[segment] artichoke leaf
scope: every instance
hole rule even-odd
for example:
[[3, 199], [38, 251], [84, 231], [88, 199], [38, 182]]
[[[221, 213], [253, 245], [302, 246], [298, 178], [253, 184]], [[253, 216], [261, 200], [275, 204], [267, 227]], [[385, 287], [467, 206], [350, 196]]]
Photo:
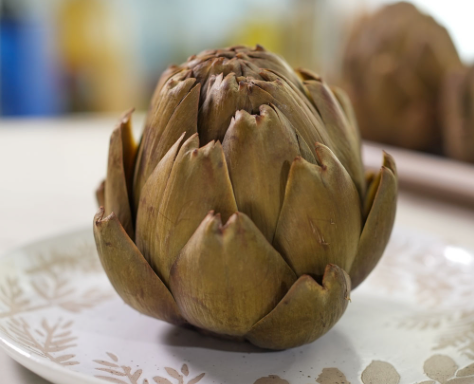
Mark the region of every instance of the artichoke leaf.
[[270, 243], [272, 241], [284, 195], [289, 169], [295, 157], [300, 155], [297, 138], [291, 126], [286, 119], [280, 119], [281, 112], [268, 105], [261, 105], [260, 114], [253, 116], [244, 111], [237, 111], [235, 119], [231, 123], [223, 142], [223, 147], [236, 200], [239, 211], [245, 213], [257, 226]]
[[273, 96], [272, 102], [285, 116], [289, 121], [295, 130], [298, 136], [304, 139], [315, 157], [314, 145], [317, 141], [326, 145], [330, 144], [330, 139], [317, 112], [304, 95], [291, 87], [286, 81], [269, 71], [262, 71], [261, 75], [266, 81], [254, 81], [255, 85], [261, 88], [269, 94]]
[[253, 344], [263, 348], [276, 349], [282, 349], [291, 348], [314, 341], [330, 330], [343, 314], [348, 304], [351, 287], [350, 278], [344, 270], [335, 265], [328, 264], [325, 269], [324, 275], [321, 286], [311, 277], [307, 275], [303, 275], [297, 280], [284, 297], [271, 312], [255, 324], [245, 337]]
[[[197, 116], [199, 96], [199, 88], [196, 90], [196, 79], [188, 77], [191, 71], [181, 71], [170, 77], [152, 101], [145, 125], [138, 153], [133, 184], [134, 192], [134, 206], [137, 210], [142, 187], [158, 163], [183, 132], [187, 132], [187, 138], [197, 132]], [[166, 133], [172, 133], [168, 139]]]
[[338, 101], [345, 115], [349, 122], [350, 127], [352, 128], [354, 137], [357, 137], [358, 142], [358, 149], [361, 145], [360, 131], [359, 133], [358, 125], [355, 112], [349, 97], [345, 91], [338, 87], [335, 86], [331, 88], [334, 95]]
[[170, 292], [155, 273], [127, 234], [114, 213], [104, 218], [104, 209], [102, 207], [94, 218], [94, 235], [99, 256], [103, 267], [113, 287], [126, 303], [141, 313], [175, 324], [181, 324], [185, 323]]
[[96, 200], [99, 207], [104, 206], [105, 206], [105, 180], [103, 180], [99, 185], [97, 189], [96, 190]]
[[168, 122], [150, 159], [150, 167], [154, 167], [163, 157], [181, 136], [184, 132], [186, 139], [197, 133], [197, 125], [200, 89], [200, 84], [196, 84], [184, 98], [178, 106]]
[[137, 146], [134, 140], [130, 121], [133, 110], [129, 110], [121, 119], [118, 126], [113, 132], [110, 139], [106, 182], [107, 186], [103, 194], [106, 214], [114, 212], [118, 219], [125, 229], [128, 235], [132, 238], [134, 237], [134, 231], [132, 211], [131, 207], [132, 179], [132, 173], [136, 154]]
[[237, 77], [233, 72], [224, 77], [221, 74], [210, 79], [209, 90], [199, 112], [199, 130], [201, 145], [206, 144], [212, 140], [218, 140], [222, 142], [231, 121], [237, 110], [244, 110], [248, 112], [258, 111], [259, 105], [272, 102], [272, 96], [255, 85], [253, 81], [241, 76]]
[[[157, 223], [162, 200], [171, 172], [176, 157], [180, 146], [184, 138], [185, 134], [184, 132], [157, 165], [145, 184], [142, 190], [138, 207], [136, 223], [136, 245], [145, 258], [150, 264], [154, 270], [158, 270], [154, 264], [154, 257], [151, 255], [156, 255], [159, 251], [159, 242], [157, 236]], [[192, 137], [197, 140], [197, 135]]]
[[152, 100], [158, 100], [160, 96], [161, 91], [163, 87], [168, 81], [171, 77], [185, 70], [179, 66], [175, 65], [170, 65], [169, 67], [165, 69], [165, 70], [160, 77], [158, 82], [153, 93]]
[[242, 97], [242, 90], [237, 81], [235, 74], [231, 73], [224, 77], [222, 73], [210, 79], [209, 89], [199, 112], [199, 122], [198, 126], [201, 143], [204, 145], [213, 140], [218, 140], [222, 141], [231, 120], [236, 110], [243, 109], [249, 110], [250, 104], [246, 97]]
[[156, 229], [156, 239], [159, 251], [155, 254], [151, 255], [157, 272], [167, 286], [169, 282], [169, 271], [179, 253], [209, 211], [214, 210], [222, 215], [223, 220], [227, 220], [237, 209], [233, 192], [222, 147], [219, 142], [211, 142], [199, 149], [199, 137], [195, 134], [185, 142], [178, 153], [169, 178], [157, 216]]
[[314, 79], [304, 81], [304, 85], [308, 91], [310, 97], [319, 112], [333, 144], [332, 149], [353, 180], [362, 199], [365, 194], [365, 183], [361, 153], [360, 141], [355, 129], [351, 125], [338, 101], [328, 86], [320, 80]]
[[330, 149], [320, 144], [316, 146], [317, 158], [319, 165], [312, 164], [299, 157], [295, 159], [291, 167], [285, 192], [284, 200], [273, 242], [274, 246], [282, 255], [298, 276], [307, 274], [318, 280], [322, 277], [327, 264], [335, 264], [346, 270], [350, 267], [355, 256], [362, 225], [361, 221], [361, 204], [357, 190], [349, 175]]
[[290, 81], [301, 91], [303, 90], [302, 84], [298, 77], [290, 66], [283, 60], [277, 55], [271, 52], [266, 51], [263, 47], [257, 45], [255, 49], [247, 53], [247, 55], [253, 64], [261, 68], [273, 70]]
[[296, 276], [293, 272], [246, 215], [239, 212], [231, 216], [226, 225], [222, 226], [220, 216], [210, 212], [202, 222], [182, 251], [171, 270], [170, 287], [182, 314], [191, 324], [209, 331], [234, 336], [244, 336], [256, 322], [272, 310], [296, 280]]
[[352, 281], [352, 286], [354, 290], [368, 275], [378, 263], [389, 240], [395, 219], [397, 198], [397, 175], [394, 160], [389, 154], [384, 153], [384, 163], [378, 175], [374, 177], [368, 189], [365, 205], [368, 215], [362, 231], [356, 256], [349, 273]]

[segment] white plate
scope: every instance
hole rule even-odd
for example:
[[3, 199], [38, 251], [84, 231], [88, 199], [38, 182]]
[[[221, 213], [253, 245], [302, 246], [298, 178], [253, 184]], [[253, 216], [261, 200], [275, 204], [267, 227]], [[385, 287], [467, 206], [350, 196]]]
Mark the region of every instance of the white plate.
[[211, 338], [143, 316], [126, 306], [114, 292], [101, 268], [89, 230], [62, 236], [22, 248], [0, 259], [0, 344], [12, 358], [46, 379], [58, 384], [81, 383], [158, 384], [206, 384], [215, 383], [238, 384], [337, 384], [350, 382], [354, 384], [439, 383], [465, 384], [474, 383], [474, 255], [466, 250], [445, 244], [428, 236], [396, 229], [383, 260], [366, 282], [354, 292], [346, 314], [330, 332], [312, 344], [286, 351], [274, 352], [260, 350], [246, 343], [237, 343]]

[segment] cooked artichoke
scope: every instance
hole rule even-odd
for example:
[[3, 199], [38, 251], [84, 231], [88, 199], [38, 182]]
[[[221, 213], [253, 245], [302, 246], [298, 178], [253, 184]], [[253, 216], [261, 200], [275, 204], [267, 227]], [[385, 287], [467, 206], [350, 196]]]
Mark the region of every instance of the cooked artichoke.
[[419, 12], [412, 4], [402, 2], [386, 6], [372, 16], [360, 21], [350, 37], [346, 48], [343, 69], [344, 84], [353, 103], [362, 136], [367, 139], [416, 150], [441, 152], [442, 142], [439, 97], [443, 79], [448, 69], [461, 66], [459, 56], [447, 31], [432, 18]]
[[97, 194], [106, 204], [94, 218], [94, 233], [101, 262], [112, 284], [124, 301], [142, 313], [175, 324], [189, 324], [207, 333], [247, 340], [264, 348], [283, 349], [311, 342], [329, 330], [339, 319], [347, 306], [351, 288], [360, 284], [375, 266], [382, 254], [391, 233], [396, 209], [397, 179], [394, 160], [386, 153], [381, 171], [364, 177], [359, 136], [350, 103], [342, 91], [330, 89], [316, 74], [303, 70], [296, 73], [280, 58], [258, 46], [254, 49], [243, 47], [206, 51], [190, 58], [183, 65], [170, 67], [162, 76], [154, 94], [139, 148], [134, 142], [131, 130], [131, 112], [124, 115], [111, 137], [106, 184]]
[[443, 117], [444, 149], [447, 156], [460, 160], [474, 163], [474, 67], [451, 71], [448, 75], [445, 82], [443, 97]]

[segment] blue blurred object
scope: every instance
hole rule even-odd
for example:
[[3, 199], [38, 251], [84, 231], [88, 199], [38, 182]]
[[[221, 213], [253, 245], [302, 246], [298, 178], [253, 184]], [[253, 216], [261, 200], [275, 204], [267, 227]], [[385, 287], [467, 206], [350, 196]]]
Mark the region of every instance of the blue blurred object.
[[61, 99], [59, 71], [54, 61], [55, 55], [51, 53], [49, 31], [45, 21], [19, 17], [14, 11], [13, 7], [9, 7], [9, 2], [4, 0], [0, 20], [0, 114], [4, 116], [11, 116], [52, 115], [63, 111]]

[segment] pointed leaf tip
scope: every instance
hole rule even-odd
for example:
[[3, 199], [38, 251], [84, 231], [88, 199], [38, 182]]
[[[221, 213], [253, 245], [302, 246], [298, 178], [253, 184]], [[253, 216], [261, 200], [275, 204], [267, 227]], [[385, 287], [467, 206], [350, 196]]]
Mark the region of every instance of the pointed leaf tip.
[[394, 174], [395, 175], [397, 175], [397, 170], [395, 161], [392, 156], [388, 153], [384, 151], [383, 152], [383, 166], [390, 169]]

